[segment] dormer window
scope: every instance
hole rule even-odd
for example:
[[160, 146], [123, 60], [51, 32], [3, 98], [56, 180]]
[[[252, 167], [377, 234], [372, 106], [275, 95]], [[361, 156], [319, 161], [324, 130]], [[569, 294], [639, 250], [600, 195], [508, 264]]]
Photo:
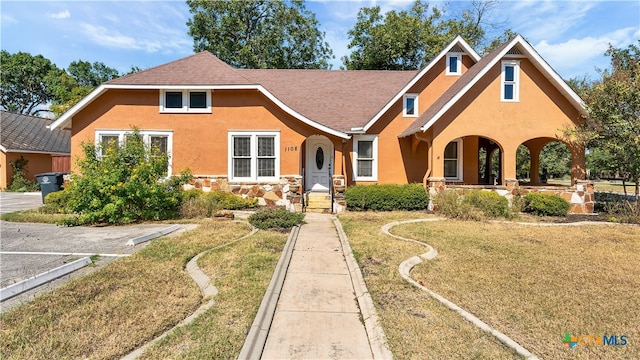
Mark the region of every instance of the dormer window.
[[182, 90], [160, 90], [160, 113], [211, 113], [211, 91], [193, 90], [184, 89]]
[[406, 117], [417, 117], [418, 115], [418, 94], [405, 94], [403, 98], [403, 116]]
[[519, 102], [519, 61], [513, 60], [512, 60], [502, 62], [501, 87], [501, 101], [508, 102]]
[[461, 75], [462, 71], [462, 54], [460, 53], [448, 53], [446, 57], [446, 75]]

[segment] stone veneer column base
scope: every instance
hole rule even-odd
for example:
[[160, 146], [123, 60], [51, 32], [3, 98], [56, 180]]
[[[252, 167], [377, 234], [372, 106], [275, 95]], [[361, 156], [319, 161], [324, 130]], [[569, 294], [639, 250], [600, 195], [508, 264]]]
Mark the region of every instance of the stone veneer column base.
[[298, 212], [302, 211], [302, 193], [302, 176], [298, 175], [281, 175], [278, 182], [230, 182], [226, 176], [222, 175], [197, 175], [183, 188], [187, 190], [195, 188], [200, 189], [205, 192], [214, 191], [226, 191], [240, 196], [244, 198], [257, 199], [260, 206], [284, 206], [289, 210]]

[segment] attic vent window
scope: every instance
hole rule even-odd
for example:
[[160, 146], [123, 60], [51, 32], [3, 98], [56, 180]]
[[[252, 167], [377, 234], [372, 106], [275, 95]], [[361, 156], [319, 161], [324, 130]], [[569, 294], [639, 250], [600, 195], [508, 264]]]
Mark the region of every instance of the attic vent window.
[[160, 90], [160, 97], [159, 99], [160, 105], [159, 109], [160, 113], [211, 113], [211, 91], [193, 90], [183, 89], [185, 90]]
[[190, 98], [189, 103], [190, 108], [195, 108], [202, 109], [207, 107], [207, 99], [206, 92], [190, 92], [189, 95]]
[[165, 107], [174, 109], [177, 108], [179, 109], [182, 108], [182, 93], [180, 92], [166, 92], [166, 97]]
[[453, 46], [450, 50], [450, 52], [457, 53], [461, 53], [465, 51], [457, 44]]
[[447, 53], [446, 60], [446, 75], [450, 76], [453, 75], [458, 76], [462, 74], [462, 63], [461, 61], [462, 57], [462, 53]]
[[501, 101], [506, 102], [519, 102], [519, 61], [502, 61], [501, 88]]
[[405, 94], [403, 98], [403, 116], [406, 117], [417, 117], [418, 115], [418, 94]]
[[522, 53], [518, 47], [516, 46], [515, 46], [506, 53], [509, 55], [522, 55]]

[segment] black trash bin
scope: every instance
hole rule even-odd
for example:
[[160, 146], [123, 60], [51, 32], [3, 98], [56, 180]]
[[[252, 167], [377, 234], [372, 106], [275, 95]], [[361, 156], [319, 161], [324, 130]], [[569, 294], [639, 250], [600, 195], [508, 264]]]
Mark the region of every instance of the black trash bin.
[[43, 204], [45, 203], [45, 198], [49, 193], [59, 191], [64, 182], [64, 177], [65, 173], [61, 172], [49, 172], [47, 173], [36, 174], [37, 181], [41, 188]]

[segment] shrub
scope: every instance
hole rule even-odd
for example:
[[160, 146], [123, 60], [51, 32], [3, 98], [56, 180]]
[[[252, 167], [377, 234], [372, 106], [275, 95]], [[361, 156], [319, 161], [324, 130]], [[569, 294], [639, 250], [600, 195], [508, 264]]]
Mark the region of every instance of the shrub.
[[26, 176], [29, 161], [22, 156], [14, 161], [9, 162], [13, 169], [13, 176], [10, 184], [7, 188], [8, 191], [21, 192], [38, 191], [40, 188], [38, 183], [27, 179]]
[[434, 201], [436, 205], [438, 213], [450, 218], [454, 218], [462, 220], [473, 220], [477, 221], [485, 219], [482, 211], [474, 207], [472, 204], [463, 202], [463, 196], [458, 195], [456, 191], [450, 190], [435, 196]]
[[630, 201], [622, 194], [602, 192], [595, 192], [595, 211], [607, 213], [609, 221], [616, 222], [633, 223], [640, 224], [640, 204], [634, 201]]
[[539, 193], [530, 193], [525, 196], [525, 202], [524, 211], [543, 216], [566, 216], [569, 210], [570, 206], [569, 202], [561, 197], [556, 195]]
[[491, 191], [479, 191], [472, 191], [465, 195], [462, 201], [463, 203], [467, 203], [477, 209], [481, 210], [486, 217], [494, 218], [501, 217], [509, 217], [510, 213], [508, 200], [503, 196]]
[[223, 191], [205, 192], [195, 189], [183, 192], [183, 201], [180, 207], [180, 217], [187, 218], [210, 217], [217, 211], [223, 209], [230, 210], [236, 210], [257, 207], [257, 199], [244, 199], [237, 195]]
[[358, 185], [347, 188], [345, 192], [345, 200], [347, 205], [347, 209], [355, 211], [364, 211], [368, 210], [379, 211], [406, 210], [424, 210], [428, 205], [429, 198], [424, 188], [419, 184], [406, 184], [404, 185]]
[[[68, 189], [71, 193], [68, 204], [68, 210], [79, 215], [73, 220], [64, 222], [65, 225], [75, 225], [93, 223], [125, 224], [144, 220], [162, 220], [176, 217], [181, 203], [182, 192], [181, 187], [191, 177], [188, 170], [177, 176], [166, 179], [168, 159], [167, 154], [161, 153], [156, 147], [147, 147], [138, 131], [134, 129], [133, 133], [127, 136], [126, 142], [118, 146], [108, 146], [100, 149], [90, 143], [83, 144], [83, 156], [78, 163], [81, 174], [73, 174]], [[103, 155], [99, 155], [98, 150], [102, 150]]]
[[257, 228], [262, 229], [286, 230], [298, 225], [302, 224], [305, 214], [301, 213], [291, 212], [283, 208], [267, 208], [254, 213], [249, 218], [249, 222]]
[[72, 195], [71, 191], [67, 190], [60, 190], [62, 191], [57, 191], [47, 194], [45, 198], [45, 205], [44, 205], [38, 209], [39, 212], [47, 214], [66, 214], [71, 212], [69, 205]]

